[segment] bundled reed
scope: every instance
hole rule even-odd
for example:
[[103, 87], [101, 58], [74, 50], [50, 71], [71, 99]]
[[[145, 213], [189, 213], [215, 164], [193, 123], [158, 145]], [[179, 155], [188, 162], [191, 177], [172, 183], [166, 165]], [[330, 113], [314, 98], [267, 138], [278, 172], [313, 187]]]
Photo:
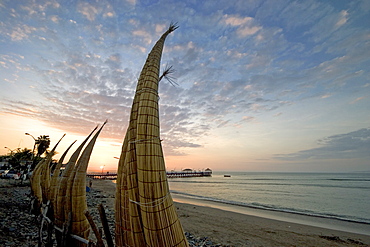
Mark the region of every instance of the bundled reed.
[[53, 209], [55, 207], [56, 193], [58, 185], [58, 179], [61, 179], [60, 174], [61, 171], [60, 170], [63, 164], [63, 162], [68, 152], [74, 144], [77, 141], [75, 140], [65, 151], [62, 155], [58, 161], [58, 162], [54, 169], [53, 174], [51, 178], [50, 185], [50, 192], [51, 204], [53, 205]]
[[140, 75], [132, 107], [129, 126], [124, 140], [118, 170], [116, 197], [116, 246], [188, 246], [182, 227], [180, 223], [169, 191], [160, 137], [158, 105], [158, 91], [160, 62], [165, 40], [169, 33], [173, 32], [178, 27], [171, 24], [169, 28], [161, 37], [154, 46], [148, 57]]
[[31, 194], [36, 198], [37, 204], [37, 205], [41, 205], [41, 203], [45, 203], [49, 200], [50, 180], [50, 165], [52, 158], [53, 155], [58, 145], [65, 135], [65, 133], [61, 138], [47, 155], [47, 156], [38, 163], [34, 169], [31, 178]]
[[45, 203], [50, 200], [51, 200], [50, 195], [50, 185], [51, 175], [50, 164], [52, 160], [52, 157], [56, 149], [56, 148], [62, 139], [64, 138], [65, 134], [62, 137], [56, 144], [50, 152], [46, 158], [46, 161], [44, 169], [42, 170], [41, 177], [41, 184], [43, 199], [43, 203]]
[[[137, 188], [136, 182], [137, 178], [136, 159], [135, 150], [129, 143], [136, 139], [137, 119], [138, 109], [140, 97], [140, 93], [145, 83], [145, 73], [141, 72], [137, 85], [135, 94], [131, 110], [129, 125], [123, 144], [122, 150], [119, 162], [117, 174], [118, 174], [116, 184], [116, 196], [115, 209], [116, 227], [115, 238], [117, 246], [134, 246], [132, 234], [139, 235], [136, 239], [140, 240], [144, 240], [143, 233], [138, 215], [138, 210], [136, 206], [131, 204], [131, 212], [130, 214], [129, 192], [132, 199], [136, 197], [135, 189]], [[147, 71], [150, 66], [149, 60], [151, 56], [149, 55], [146, 62], [143, 67], [142, 71]], [[143, 241], [134, 244], [141, 246], [146, 243]], [[133, 224], [135, 226], [135, 230], [133, 234], [131, 228]]]
[[[97, 138], [105, 125], [108, 122], [106, 121], [97, 132], [86, 147], [78, 160], [73, 172], [70, 177], [68, 181], [68, 187], [71, 187], [71, 195], [70, 193], [71, 202], [67, 201], [66, 204], [70, 204], [71, 214], [72, 212], [71, 232], [74, 234], [87, 239], [89, 234], [90, 226], [85, 214], [86, 209], [87, 211], [86, 189], [86, 173], [91, 154]], [[73, 246], [84, 246], [86, 245], [78, 241], [72, 241]]]
[[55, 225], [61, 228], [68, 217], [68, 212], [65, 216], [65, 209], [67, 198], [67, 184], [69, 177], [72, 173], [80, 153], [88, 140], [98, 127], [97, 125], [92, 131], [80, 145], [71, 156], [65, 167], [65, 168], [60, 179], [57, 180], [57, 187], [55, 192], [54, 211], [54, 216], [55, 222], [54, 220]]
[[42, 201], [42, 197], [41, 180], [41, 173], [45, 163], [46, 163], [46, 159], [44, 158], [37, 164], [32, 173], [32, 175], [30, 179], [31, 185], [31, 195], [36, 199], [34, 207], [38, 208]]

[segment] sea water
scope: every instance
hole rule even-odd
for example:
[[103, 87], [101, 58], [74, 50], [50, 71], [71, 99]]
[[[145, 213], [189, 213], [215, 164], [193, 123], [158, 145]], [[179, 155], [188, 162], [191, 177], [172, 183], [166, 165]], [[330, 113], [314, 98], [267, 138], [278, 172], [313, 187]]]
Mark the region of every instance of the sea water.
[[224, 177], [224, 173], [214, 172], [211, 177], [177, 178], [168, 179], [171, 193], [192, 198], [222, 203], [254, 208], [285, 212], [296, 214], [321, 217], [361, 223], [370, 224], [370, 173], [262, 173], [234, 172], [228, 173], [232, 177]]

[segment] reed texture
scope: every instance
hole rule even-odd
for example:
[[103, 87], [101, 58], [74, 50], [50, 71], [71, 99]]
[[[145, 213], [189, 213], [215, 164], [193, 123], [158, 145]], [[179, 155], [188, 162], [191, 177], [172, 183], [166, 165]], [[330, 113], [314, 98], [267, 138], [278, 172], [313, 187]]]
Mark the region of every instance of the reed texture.
[[50, 187], [50, 164], [54, 153], [61, 140], [62, 140], [65, 135], [65, 133], [61, 138], [47, 155], [47, 156], [38, 163], [34, 169], [31, 178], [31, 194], [36, 198], [38, 206], [39, 205], [43, 204], [42, 203], [46, 204], [50, 197], [49, 193]]
[[119, 161], [116, 196], [116, 246], [122, 246], [188, 246], [187, 242], [169, 191], [160, 136], [158, 104], [158, 89], [160, 64], [164, 43], [167, 36], [178, 27], [171, 24], [169, 28], [155, 44], [145, 63], [139, 78], [131, 112], [129, 126], [123, 144], [121, 156]]
[[[54, 211], [55, 225], [62, 228], [64, 223], [68, 218], [68, 213], [70, 209], [66, 209], [67, 194], [68, 180], [73, 171], [78, 158], [84, 146], [88, 140], [98, 127], [97, 125], [93, 130], [87, 137], [80, 145], [71, 156], [65, 167], [60, 179], [57, 180], [57, 186], [55, 194]], [[70, 199], [70, 196], [67, 197]], [[64, 211], [68, 211], [67, 213]]]
[[[72, 234], [74, 234], [86, 239], [88, 238], [90, 229], [90, 225], [87, 218], [86, 219], [85, 212], [87, 211], [86, 188], [86, 173], [92, 151], [96, 141], [100, 133], [107, 122], [107, 120], [100, 128], [93, 137], [80, 156], [74, 169], [74, 173], [70, 174], [73, 176], [74, 175], [73, 179], [69, 179], [68, 182], [69, 183], [68, 187], [71, 187], [71, 203], [70, 207], [72, 215], [71, 230]], [[71, 244], [74, 246], [86, 246], [79, 241], [71, 240]]]

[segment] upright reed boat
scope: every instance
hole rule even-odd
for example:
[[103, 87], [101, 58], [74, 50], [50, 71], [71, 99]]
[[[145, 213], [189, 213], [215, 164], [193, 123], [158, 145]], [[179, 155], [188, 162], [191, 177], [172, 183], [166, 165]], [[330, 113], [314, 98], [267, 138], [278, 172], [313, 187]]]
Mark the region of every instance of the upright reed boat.
[[165, 40], [168, 35], [179, 27], [172, 24], [155, 44], [148, 56], [139, 78], [132, 106], [129, 125], [124, 141], [118, 167], [116, 198], [116, 228], [115, 237], [117, 246], [159, 246], [164, 247], [181, 246], [188, 246], [188, 244], [181, 225], [169, 190], [160, 136], [158, 104], [158, 85], [161, 78], [159, 74], [161, 57]]

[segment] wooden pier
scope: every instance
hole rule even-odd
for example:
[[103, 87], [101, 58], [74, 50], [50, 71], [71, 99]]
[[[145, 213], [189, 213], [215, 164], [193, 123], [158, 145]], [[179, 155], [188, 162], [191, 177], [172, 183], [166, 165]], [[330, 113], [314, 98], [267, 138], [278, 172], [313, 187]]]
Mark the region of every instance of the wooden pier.
[[212, 171], [182, 171], [178, 172], [175, 171], [171, 172], [166, 172], [168, 178], [177, 178], [194, 177], [211, 177], [212, 175]]
[[[177, 171], [166, 172], [168, 178], [177, 178], [196, 177], [211, 177], [212, 175], [212, 171], [208, 170], [204, 171], [183, 171], [175, 172]], [[97, 179], [116, 180], [117, 178], [117, 173], [112, 173], [102, 174], [97, 173], [95, 174], [87, 174], [87, 176], [88, 178]]]
[[88, 178], [97, 179], [115, 180], [117, 179], [117, 173], [111, 173], [101, 174], [98, 173], [94, 174], [87, 174], [87, 176]]

